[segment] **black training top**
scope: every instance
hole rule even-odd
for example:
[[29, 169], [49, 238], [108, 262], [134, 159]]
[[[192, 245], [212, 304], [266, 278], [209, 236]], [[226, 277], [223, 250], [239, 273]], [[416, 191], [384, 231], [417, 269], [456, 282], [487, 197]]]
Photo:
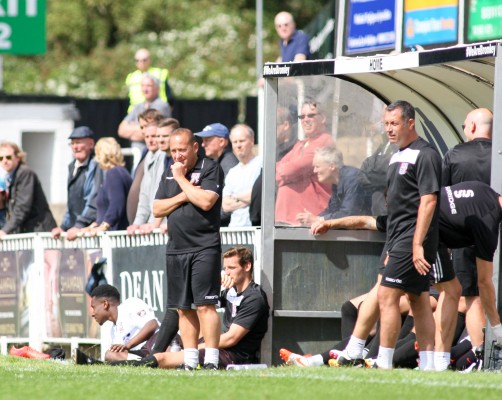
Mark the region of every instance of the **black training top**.
[[266, 295], [259, 285], [252, 281], [249, 286], [241, 293], [237, 293], [234, 288], [227, 289], [222, 293], [221, 300], [221, 304], [225, 309], [223, 320], [224, 328], [224, 332], [228, 331], [231, 324], [236, 324], [244, 328], [250, 330], [235, 346], [225, 349], [235, 355], [234, 360], [235, 363], [251, 363], [256, 362], [256, 356], [268, 327], [269, 307]]
[[484, 182], [469, 181], [443, 188], [441, 195], [441, 206], [439, 223], [441, 240], [448, 248], [460, 248], [474, 245], [476, 256], [487, 261], [491, 261], [498, 244], [499, 225], [502, 218], [502, 213], [499, 201], [499, 194]]
[[[414, 236], [421, 196], [440, 192], [441, 168], [441, 159], [439, 153], [427, 142], [420, 137], [408, 146], [400, 150], [391, 157], [387, 174], [387, 193], [388, 211], [387, 242], [389, 251], [412, 251], [412, 241]], [[430, 259], [434, 259], [437, 248], [438, 239], [437, 218], [439, 206], [437, 207], [423, 243], [425, 256]]]
[[448, 151], [443, 158], [442, 181], [442, 186], [447, 186], [466, 181], [480, 181], [490, 185], [491, 177], [491, 161], [492, 143], [491, 139], [478, 138], [471, 141], [459, 144]]
[[[203, 249], [221, 246], [220, 237], [220, 221], [221, 197], [224, 179], [223, 171], [217, 162], [207, 158], [199, 158], [194, 168], [186, 174], [186, 178], [196, 186], [200, 186], [203, 190], [216, 192], [219, 197], [217, 201], [209, 211], [205, 211], [189, 202], [183, 204], [171, 213], [168, 217], [168, 233], [167, 254], [174, 254], [198, 251]], [[181, 193], [181, 188], [173, 178], [171, 168], [163, 173], [155, 199], [171, 198]]]

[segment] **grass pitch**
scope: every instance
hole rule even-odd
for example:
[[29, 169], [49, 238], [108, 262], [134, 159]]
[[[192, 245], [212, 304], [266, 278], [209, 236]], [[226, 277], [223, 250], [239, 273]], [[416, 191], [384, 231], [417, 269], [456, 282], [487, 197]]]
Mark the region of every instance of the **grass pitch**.
[[8, 356], [0, 356], [0, 396], [1, 400], [58, 399], [83, 400], [100, 399], [112, 400], [117, 399], [216, 399], [220, 400], [233, 399], [289, 399], [313, 400], [322, 399], [359, 400], [372, 399], [421, 399], [453, 400], [466, 399], [486, 400], [493, 399], [501, 400], [502, 394], [502, 374], [495, 372], [481, 372], [466, 374], [448, 371], [440, 373], [405, 370], [388, 371], [369, 369], [340, 369], [321, 367], [304, 369], [296, 367], [278, 367], [261, 370], [227, 371], [197, 371], [193, 372], [127, 367], [93, 366], [77, 366], [68, 361], [60, 362], [41, 360], [32, 360]]

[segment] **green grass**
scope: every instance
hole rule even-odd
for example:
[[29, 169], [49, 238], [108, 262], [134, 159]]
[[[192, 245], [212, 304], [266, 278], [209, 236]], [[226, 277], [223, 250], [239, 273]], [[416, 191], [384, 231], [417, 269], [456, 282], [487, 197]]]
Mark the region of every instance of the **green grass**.
[[396, 370], [392, 371], [351, 369], [279, 367], [262, 370], [236, 371], [201, 371], [191, 372], [168, 370], [156, 370], [145, 368], [98, 366], [77, 366], [67, 362], [54, 362], [43, 360], [31, 360], [0, 355], [0, 396], [1, 400], [50, 399], [90, 400], [95, 399], [145, 399], [212, 399], [216, 400], [281, 399], [315, 400], [320, 399], [361, 400], [372, 399], [427, 399], [447, 400], [472, 399], [483, 400], [500, 399], [502, 395], [502, 374], [493, 372], [482, 372], [467, 374], [452, 372], [435, 373], [406, 370]]

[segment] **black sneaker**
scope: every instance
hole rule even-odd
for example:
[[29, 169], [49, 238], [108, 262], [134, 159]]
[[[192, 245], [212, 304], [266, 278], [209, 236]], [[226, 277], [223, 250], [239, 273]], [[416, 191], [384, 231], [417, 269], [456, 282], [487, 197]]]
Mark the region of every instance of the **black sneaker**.
[[195, 367], [195, 368], [188, 365], [182, 364], [180, 364], [174, 369], [179, 370], [192, 371], [200, 369], [200, 367], [199, 366]]
[[90, 365], [103, 364], [103, 362], [95, 359], [87, 355], [83, 352], [77, 348], [72, 351], [72, 359], [75, 364], [80, 365]]
[[202, 369], [207, 370], [218, 370], [218, 366], [212, 363], [205, 363], [202, 368]]
[[336, 359], [330, 359], [328, 364], [332, 367], [348, 367], [365, 368], [369, 368], [370, 366], [368, 362], [362, 358], [358, 358], [352, 359], [345, 353], [339, 355]]

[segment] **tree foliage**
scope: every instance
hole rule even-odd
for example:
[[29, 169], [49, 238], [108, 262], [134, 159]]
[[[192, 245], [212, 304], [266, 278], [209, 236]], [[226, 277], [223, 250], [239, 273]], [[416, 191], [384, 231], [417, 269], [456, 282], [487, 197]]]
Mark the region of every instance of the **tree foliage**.
[[[29, 57], [5, 56], [4, 65], [4, 89], [8, 93], [67, 95], [90, 98], [104, 98], [125, 97], [124, 78], [134, 67], [133, 60], [134, 52], [141, 47], [147, 47], [153, 55], [154, 65], [168, 68], [170, 72], [170, 82], [177, 97], [188, 98], [233, 98], [253, 94], [256, 89], [255, 50], [256, 46], [255, 23], [255, 0], [249, 0], [67, 0], [49, 0], [47, 4], [47, 34], [48, 50], [46, 55]], [[286, 8], [281, 2], [264, 1], [264, 27], [263, 38], [264, 60], [275, 60], [278, 51], [277, 38], [273, 24], [273, 18], [278, 11], [287, 10], [297, 17], [298, 27], [304, 26], [324, 4], [310, 0], [291, 0]]]

